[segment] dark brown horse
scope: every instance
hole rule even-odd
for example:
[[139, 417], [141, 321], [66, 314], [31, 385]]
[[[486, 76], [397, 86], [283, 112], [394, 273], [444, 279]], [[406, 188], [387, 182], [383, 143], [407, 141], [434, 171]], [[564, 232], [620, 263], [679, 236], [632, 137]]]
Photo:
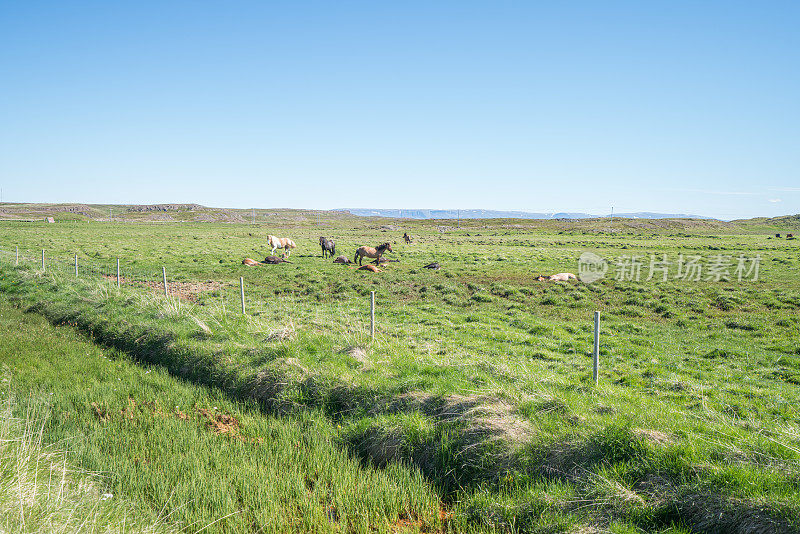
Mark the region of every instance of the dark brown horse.
[[262, 263], [267, 264], [293, 263], [289, 261], [288, 261], [283, 258], [275, 256], [267, 256]]
[[333, 257], [335, 254], [335, 242], [332, 240], [325, 237], [319, 237], [319, 243], [321, 247], [322, 251], [322, 257], [326, 259], [327, 255]]
[[387, 243], [382, 244], [375, 248], [364, 246], [359, 247], [356, 251], [355, 256], [353, 262], [358, 261], [359, 265], [362, 265], [362, 258], [365, 256], [369, 258], [380, 258], [385, 251], [392, 252], [393, 251], [389, 242], [385, 242]]
[[413, 237], [409, 234], [408, 233], [404, 233], [403, 238], [404, 239], [406, 244], [408, 244], [412, 241]]

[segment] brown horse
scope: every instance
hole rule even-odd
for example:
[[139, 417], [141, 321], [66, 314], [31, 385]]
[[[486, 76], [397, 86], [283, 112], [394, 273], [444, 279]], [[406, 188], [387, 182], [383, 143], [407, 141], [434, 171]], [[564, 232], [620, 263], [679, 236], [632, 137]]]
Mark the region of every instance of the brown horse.
[[413, 237], [409, 234], [408, 233], [404, 233], [403, 238], [406, 244], [408, 244], [412, 241]]
[[380, 258], [385, 251], [393, 252], [390, 243], [387, 242], [374, 248], [365, 246], [362, 246], [357, 249], [354, 258], [354, 264], [357, 260], [360, 266], [362, 264], [362, 257], [375, 258]]

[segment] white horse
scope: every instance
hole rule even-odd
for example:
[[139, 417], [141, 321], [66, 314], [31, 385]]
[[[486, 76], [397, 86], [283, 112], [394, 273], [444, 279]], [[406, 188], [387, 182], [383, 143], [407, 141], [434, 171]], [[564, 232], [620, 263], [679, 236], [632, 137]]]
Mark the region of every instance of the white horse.
[[290, 255], [292, 249], [296, 248], [296, 244], [289, 238], [280, 238], [272, 235], [268, 235], [268, 243], [272, 248], [271, 254], [274, 255], [277, 248], [281, 248], [285, 250], [283, 256], [286, 257]]
[[548, 276], [541, 275], [536, 279], [539, 281], [561, 281], [565, 282], [571, 279], [577, 279], [576, 275], [569, 273], [559, 273]]

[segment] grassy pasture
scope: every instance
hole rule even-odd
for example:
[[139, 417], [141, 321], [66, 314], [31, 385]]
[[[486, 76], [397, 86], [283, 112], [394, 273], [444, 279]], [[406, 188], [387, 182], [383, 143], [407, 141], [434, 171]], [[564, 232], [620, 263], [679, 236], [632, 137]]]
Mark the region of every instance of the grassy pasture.
[[[96, 525], [77, 517], [67, 531], [127, 532], [140, 523], [142, 532], [175, 530], [213, 532], [315, 532], [388, 530], [412, 516], [418, 525], [435, 528], [439, 523], [437, 498], [427, 483], [414, 471], [396, 467], [383, 471], [365, 468], [333, 445], [335, 427], [314, 409], [293, 418], [265, 417], [254, 403], [233, 402], [218, 390], [195, 386], [173, 379], [160, 367], [140, 367], [118, 351], [96, 347], [70, 328], [53, 328], [41, 317], [3, 305], [0, 309], [0, 355], [15, 397], [14, 411], [40, 431], [28, 439], [66, 448], [70, 460], [96, 475], [94, 493], [109, 493], [135, 501], [140, 508], [128, 511], [127, 531], [119, 514], [101, 514]], [[2, 507], [0, 517], [11, 532], [54, 532], [63, 527], [56, 521], [43, 525], [35, 523], [37, 509], [24, 518]], [[9, 504], [17, 503], [15, 484], [8, 485]], [[54, 487], [59, 488], [61, 470], [58, 462]]]
[[[314, 223], [286, 219], [275, 225], [39, 223], [2, 224], [1, 288], [7, 298], [60, 324], [71, 323], [100, 343], [199, 383], [217, 387], [229, 397], [255, 400], [270, 413], [317, 418], [328, 426], [331, 446], [380, 469], [411, 479], [418, 468], [446, 510], [448, 529], [565, 530], [591, 525], [619, 532], [638, 531], [732, 529], [752, 524], [795, 529], [800, 507], [797, 479], [800, 445], [797, 386], [800, 382], [800, 249], [796, 241], [770, 237], [793, 229], [762, 220], [735, 228], [670, 223], [656, 230], [616, 221], [613, 235], [597, 222], [470, 221], [441, 234], [434, 223], [339, 219]], [[623, 255], [655, 256], [761, 256], [759, 281], [646, 280], [621, 282], [609, 277], [593, 284], [535, 282], [534, 274], [577, 270], [577, 258], [586, 250], [611, 260]], [[318, 236], [334, 236], [338, 251], [351, 257], [357, 245], [393, 241], [395, 262], [376, 274], [355, 271], [319, 258]], [[113, 274], [119, 256], [124, 277], [158, 281], [163, 264], [174, 282], [200, 283], [196, 301], [165, 299], [155, 291], [125, 285], [120, 291], [96, 274]], [[291, 236], [299, 245], [290, 265], [249, 268], [240, 265], [242, 257], [264, 258], [267, 233]], [[594, 309], [603, 312], [600, 387], [591, 384], [591, 317]], [[371, 344], [366, 335], [369, 291], [377, 291], [378, 338]], [[238, 277], [246, 279], [249, 316], [238, 315]], [[19, 270], [8, 266], [16, 244], [28, 259]], [[76, 252], [84, 269], [76, 282], [69, 262]], [[44, 276], [37, 267], [42, 247], [47, 250], [49, 270]], [[439, 272], [420, 268], [434, 259], [444, 266]], [[399, 242], [405, 229], [416, 237], [411, 246]]]

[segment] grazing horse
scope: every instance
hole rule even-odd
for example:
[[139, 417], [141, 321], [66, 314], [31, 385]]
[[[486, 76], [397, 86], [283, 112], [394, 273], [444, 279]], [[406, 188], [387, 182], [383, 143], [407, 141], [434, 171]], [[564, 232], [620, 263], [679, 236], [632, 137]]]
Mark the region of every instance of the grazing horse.
[[404, 239], [406, 244], [408, 244], [412, 241], [413, 237], [409, 234], [408, 233], [404, 233], [403, 238]]
[[322, 257], [325, 258], [327, 257], [326, 254], [332, 257], [335, 253], [335, 242], [325, 237], [319, 237], [319, 243], [321, 247], [322, 251]]
[[359, 265], [362, 265], [362, 258], [365, 256], [369, 258], [380, 258], [385, 251], [393, 252], [393, 251], [389, 242], [384, 243], [375, 248], [364, 246], [359, 247], [356, 251], [353, 262], [358, 261]]
[[290, 255], [292, 249], [296, 248], [296, 244], [289, 238], [279, 238], [272, 235], [268, 235], [268, 244], [272, 247], [271, 256], [275, 254], [276, 249], [280, 248], [284, 248], [284, 257]]

